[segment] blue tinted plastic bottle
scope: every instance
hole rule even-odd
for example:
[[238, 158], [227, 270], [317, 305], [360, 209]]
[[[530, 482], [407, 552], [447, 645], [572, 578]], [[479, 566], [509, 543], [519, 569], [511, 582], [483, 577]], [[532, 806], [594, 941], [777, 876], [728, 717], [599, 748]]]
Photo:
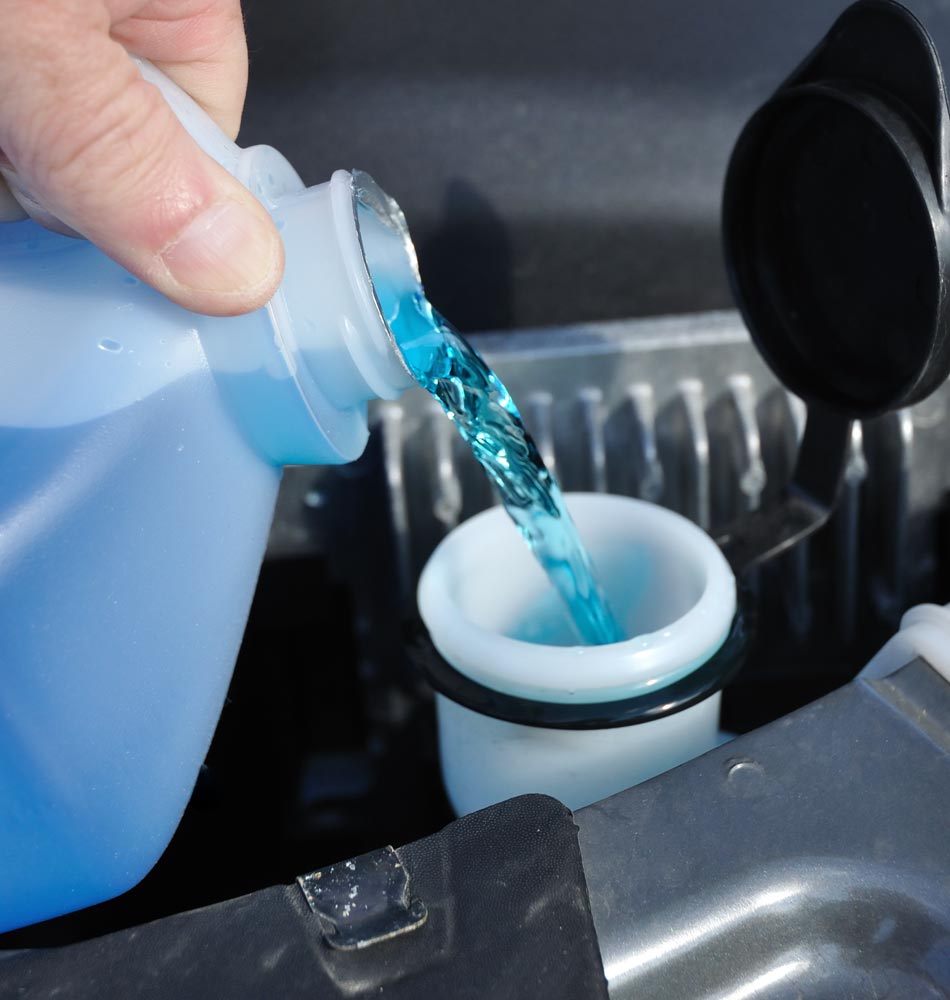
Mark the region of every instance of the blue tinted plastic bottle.
[[3, 352], [0, 383], [0, 931], [100, 902], [129, 888], [146, 874], [167, 845], [185, 808], [218, 719], [246, 621], [283, 465], [346, 462], [359, 456], [366, 442], [366, 400], [397, 395], [412, 383], [379, 311], [361, 243], [368, 238], [388, 249], [386, 281], [414, 281], [414, 259], [397, 210], [366, 176], [337, 172], [329, 183], [307, 190], [281, 155], [266, 147], [240, 151], [179, 92], [145, 65], [202, 144], [255, 192], [272, 213], [285, 241], [287, 268], [282, 286], [268, 307], [243, 317], [215, 319], [188, 313], [142, 284], [88, 243], [49, 232], [32, 221], [0, 227], [0, 293]]

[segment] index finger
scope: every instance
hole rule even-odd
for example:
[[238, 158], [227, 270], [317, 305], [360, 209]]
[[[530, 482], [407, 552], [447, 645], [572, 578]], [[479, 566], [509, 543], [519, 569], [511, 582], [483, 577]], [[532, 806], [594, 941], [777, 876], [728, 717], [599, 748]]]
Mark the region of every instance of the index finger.
[[230, 138], [234, 139], [239, 131], [247, 83], [247, 48], [240, 0], [115, 0], [108, 4], [113, 16], [111, 35], [129, 51], [152, 62], [200, 104]]

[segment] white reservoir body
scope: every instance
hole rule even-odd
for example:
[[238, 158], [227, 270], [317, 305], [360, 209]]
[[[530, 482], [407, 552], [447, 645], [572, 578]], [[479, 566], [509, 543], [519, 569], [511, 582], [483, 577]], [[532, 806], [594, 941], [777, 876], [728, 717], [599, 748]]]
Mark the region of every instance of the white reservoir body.
[[[613, 611], [630, 639], [598, 647], [578, 645], [546, 578], [501, 507], [483, 512], [457, 528], [436, 548], [419, 581], [419, 610], [437, 650], [459, 673], [497, 692], [543, 703], [610, 704], [655, 691], [682, 679], [709, 661], [729, 635], [737, 609], [735, 579], [723, 555], [706, 533], [680, 515], [637, 499], [597, 494], [569, 494], [566, 503], [592, 556]], [[656, 775], [718, 745], [719, 691], [690, 707], [648, 722], [602, 729], [557, 729], [518, 724], [483, 715], [437, 694], [440, 755], [445, 787], [455, 811], [462, 815], [521, 793], [543, 792], [576, 809]]]

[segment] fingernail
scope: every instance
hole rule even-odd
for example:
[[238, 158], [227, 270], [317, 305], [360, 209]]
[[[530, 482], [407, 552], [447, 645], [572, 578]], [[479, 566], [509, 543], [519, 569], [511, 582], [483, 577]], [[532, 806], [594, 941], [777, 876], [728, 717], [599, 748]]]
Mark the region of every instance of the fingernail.
[[161, 258], [173, 279], [182, 286], [202, 291], [248, 295], [272, 280], [279, 261], [279, 237], [269, 221], [242, 203], [233, 199], [226, 199], [212, 205], [190, 222], [174, 241], [161, 254]]

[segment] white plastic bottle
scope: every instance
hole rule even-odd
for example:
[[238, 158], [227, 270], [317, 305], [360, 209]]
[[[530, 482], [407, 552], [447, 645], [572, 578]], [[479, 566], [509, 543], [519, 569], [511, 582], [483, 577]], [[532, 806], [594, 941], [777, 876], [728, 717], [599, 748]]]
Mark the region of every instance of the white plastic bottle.
[[359, 456], [367, 440], [366, 401], [393, 397], [412, 384], [374, 295], [374, 266], [388, 286], [416, 288], [415, 262], [400, 211], [365, 175], [337, 172], [328, 183], [307, 189], [284, 158], [266, 146], [241, 151], [181, 92], [150, 66], [142, 65], [202, 145], [256, 194], [270, 211], [285, 241], [287, 267], [281, 287], [267, 307], [247, 316], [219, 320], [189, 313], [148, 288], [87, 242], [52, 233], [31, 221], [0, 227], [0, 299], [3, 321], [0, 390], [0, 931], [103, 901], [135, 885], [159, 858], [179, 822], [216, 725], [243, 633], [284, 464], [343, 463]]

